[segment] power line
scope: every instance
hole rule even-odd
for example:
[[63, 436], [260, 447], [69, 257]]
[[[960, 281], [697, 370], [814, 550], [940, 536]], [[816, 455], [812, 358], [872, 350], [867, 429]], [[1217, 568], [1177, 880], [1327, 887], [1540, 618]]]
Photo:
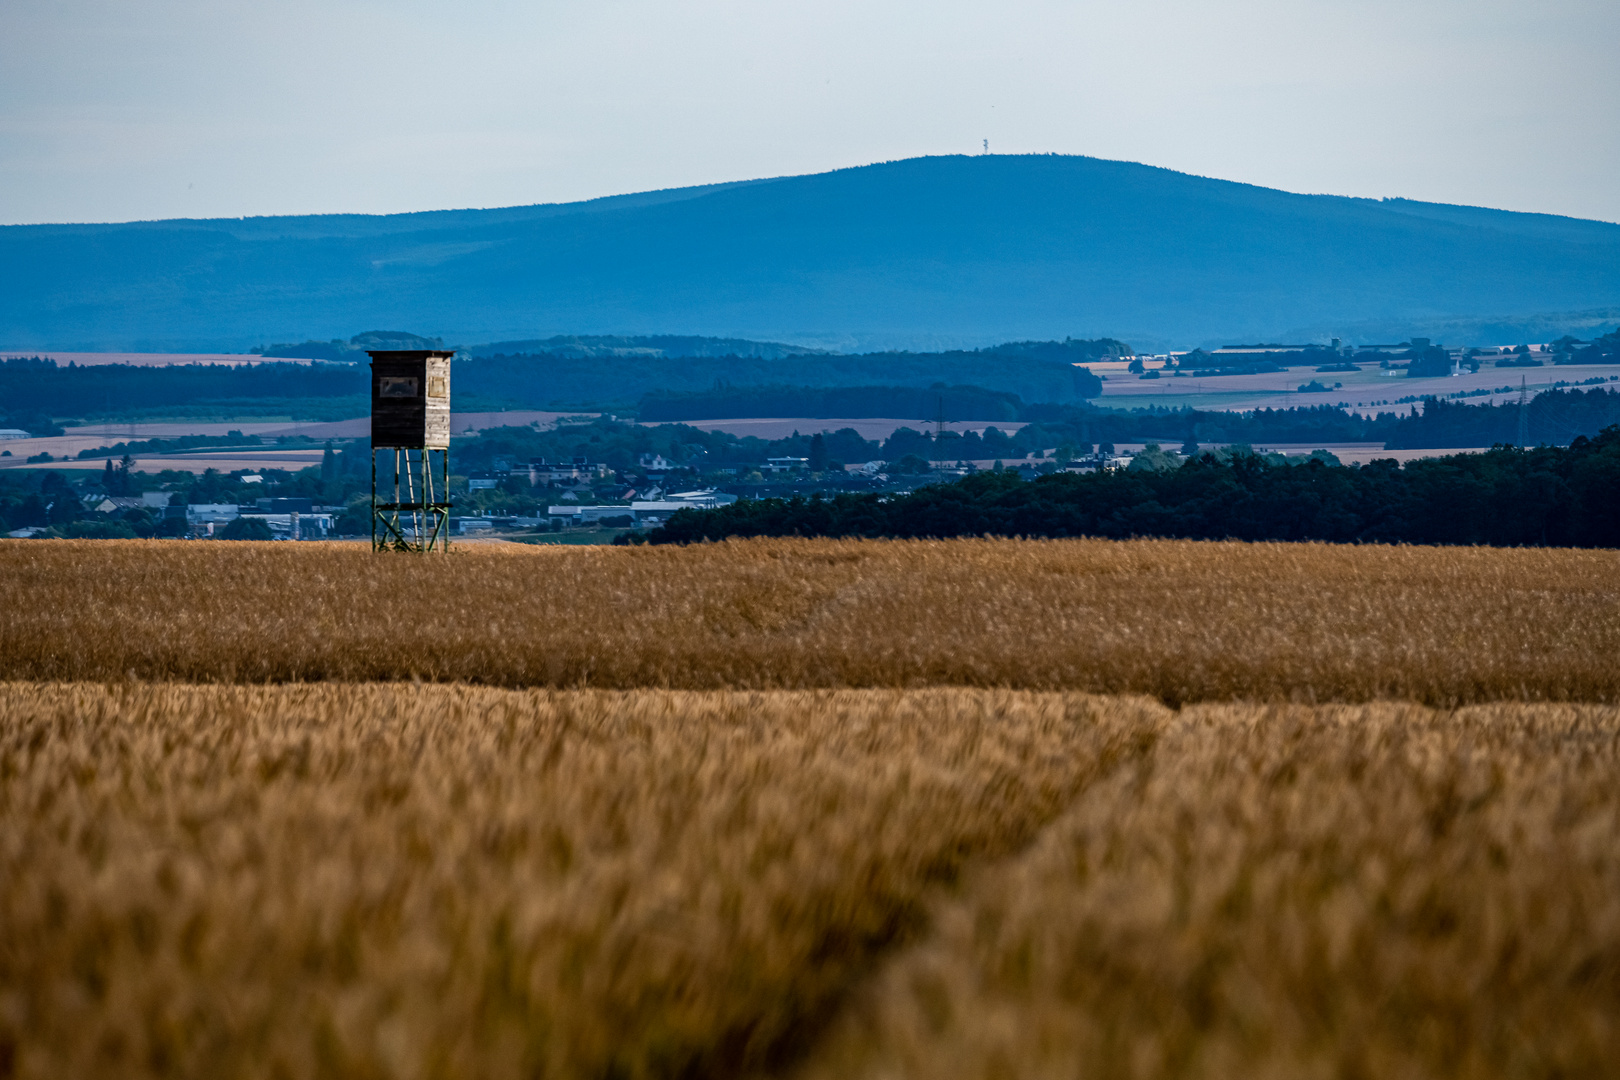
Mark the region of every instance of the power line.
[[1528, 409], [1529, 396], [1527, 386], [1526, 377], [1521, 373], [1521, 387], [1519, 398], [1517, 444], [1522, 449], [1526, 448], [1528, 443], [1529, 420]]

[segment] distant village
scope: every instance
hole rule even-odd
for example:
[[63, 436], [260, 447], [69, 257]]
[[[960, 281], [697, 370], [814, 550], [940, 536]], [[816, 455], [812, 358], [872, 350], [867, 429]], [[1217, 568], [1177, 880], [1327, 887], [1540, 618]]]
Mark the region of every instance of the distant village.
[[[1262, 344], [1115, 357], [1097, 366], [1110, 386], [1162, 387], [1204, 377], [1268, 374], [1296, 395], [1326, 395], [1324, 404], [1232, 411], [1175, 407], [1099, 408], [1096, 404], [1002, 401], [968, 386], [940, 387], [938, 421], [884, 422], [872, 439], [851, 427], [766, 439], [680, 421], [642, 422], [609, 414], [561, 415], [544, 424], [506, 421], [496, 412], [481, 430], [458, 434], [450, 450], [445, 527], [449, 535], [597, 543], [622, 531], [656, 529], [682, 510], [710, 510], [746, 499], [858, 493], [901, 493], [987, 471], [1015, 473], [1026, 480], [1056, 473], [1172, 470], [1199, 454], [1253, 453], [1269, 464], [1363, 464], [1376, 458], [1412, 459], [1425, 448], [1483, 448], [1500, 443], [1561, 445], [1617, 421], [1615, 334], [1588, 343], [1569, 337], [1545, 344], [1449, 349], [1420, 337], [1396, 345]], [[241, 431], [85, 445], [70, 458], [29, 451], [36, 434], [24, 428], [0, 428], [0, 534], [12, 537], [149, 537], [305, 540], [367, 537], [372, 527], [368, 439], [282, 435], [268, 441]], [[1504, 386], [1485, 369], [1554, 368], [1577, 377], [1541, 381], [1532, 395], [1517, 374]], [[1004, 409], [1007, 420], [946, 422], [945, 402], [961, 409]], [[1335, 372], [1362, 388], [1359, 407], [1332, 399], [1342, 385]], [[1456, 389], [1435, 402], [1434, 382], [1411, 385], [1411, 379], [1445, 380]], [[19, 375], [58, 378], [52, 370], [24, 365]]]
[[[1156, 446], [1115, 448], [1109, 444], [1080, 453], [1069, 447], [1053, 448], [1018, 461], [932, 461], [911, 453], [892, 463], [876, 459], [850, 466], [804, 456], [778, 455], [749, 466], [678, 464], [657, 453], [640, 454], [633, 468], [618, 469], [580, 455], [563, 462], [538, 457], [522, 463], [496, 456], [489, 467], [454, 479], [457, 507], [448, 520], [452, 534], [460, 537], [652, 528], [683, 509], [709, 509], [737, 502], [739, 495], [719, 489], [728, 485], [759, 497], [839, 491], [908, 491], [927, 483], [955, 480], [985, 468], [1002, 468], [1032, 477], [1051, 473], [1163, 467], [1185, 455]], [[239, 538], [314, 540], [363, 536], [369, 531], [369, 492], [351, 493], [341, 502], [325, 502], [317, 495], [281, 495], [229, 500], [207, 497], [206, 490], [296, 487], [297, 478], [268, 472], [202, 476], [188, 486], [174, 477], [131, 473], [109, 463], [102, 473], [82, 469], [77, 484], [60, 472], [46, 472], [41, 491], [10, 507], [12, 517], [27, 519], [5, 533], [14, 538], [45, 536], [153, 536], [196, 539]], [[341, 460], [354, 454], [329, 450], [325, 472], [342, 487]], [[907, 429], [906, 433], [926, 448], [927, 435]], [[695, 479], [706, 483], [686, 488]]]

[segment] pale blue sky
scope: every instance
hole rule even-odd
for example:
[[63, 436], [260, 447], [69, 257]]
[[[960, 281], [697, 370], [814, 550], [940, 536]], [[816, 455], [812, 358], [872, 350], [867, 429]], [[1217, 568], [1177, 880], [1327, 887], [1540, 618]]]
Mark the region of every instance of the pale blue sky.
[[895, 0], [505, 2], [501, 0], [6, 0], [0, 7], [0, 222], [89, 221], [341, 211], [380, 212], [561, 201], [663, 187], [804, 172], [926, 154], [990, 151], [1084, 153], [1299, 191], [1407, 197], [1620, 220], [1620, 4], [1607, 0], [1508, 3], [1501, 0], [1258, 0], [1244, 3]]

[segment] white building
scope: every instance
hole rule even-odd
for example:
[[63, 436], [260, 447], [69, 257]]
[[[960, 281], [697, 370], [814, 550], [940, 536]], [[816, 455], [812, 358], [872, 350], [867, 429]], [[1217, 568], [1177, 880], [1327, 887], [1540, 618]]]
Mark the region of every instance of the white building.
[[633, 506], [617, 505], [578, 505], [552, 505], [547, 509], [553, 521], [569, 524], [595, 523], [607, 518], [634, 518]]
[[717, 492], [713, 489], [700, 490], [668, 494], [662, 497], [666, 501], [677, 502], [686, 505], [707, 508], [729, 504], [737, 501], [737, 496]]
[[674, 513], [684, 509], [708, 509], [736, 502], [737, 496], [707, 490], [674, 494], [663, 499], [632, 501], [631, 507], [638, 525], [649, 524], [661, 524]]
[[264, 521], [275, 539], [323, 539], [332, 533], [333, 515], [324, 513], [303, 513], [295, 512], [278, 514], [248, 511], [240, 513], [240, 517]]

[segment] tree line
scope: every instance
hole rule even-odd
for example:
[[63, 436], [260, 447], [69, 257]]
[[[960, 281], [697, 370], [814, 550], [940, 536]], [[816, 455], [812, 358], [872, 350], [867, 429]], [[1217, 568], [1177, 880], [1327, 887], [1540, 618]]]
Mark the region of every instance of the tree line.
[[300, 364], [283, 362], [149, 366], [121, 364], [61, 365], [47, 357], [0, 359], [0, 399], [6, 412], [19, 420], [32, 417], [34, 425], [12, 424], [34, 432], [43, 418], [134, 415], [148, 409], [172, 410], [176, 407], [240, 408], [251, 403], [321, 402], [344, 417], [364, 414], [369, 406], [369, 369], [346, 364]]
[[[718, 394], [723, 399], [737, 388], [905, 388], [913, 393], [940, 385], [977, 388], [980, 392], [1015, 395], [1025, 401], [1077, 404], [1101, 394], [1101, 380], [1079, 364], [1131, 354], [1130, 346], [1110, 339], [1070, 340], [1059, 342], [1014, 342], [978, 350], [800, 355], [778, 359], [751, 355], [669, 357], [636, 353], [611, 357], [576, 355], [571, 351], [498, 354], [458, 363], [454, 377], [458, 391], [516, 396], [536, 407], [582, 408], [589, 405], [629, 410], [652, 395], [655, 408], [668, 408], [675, 395]], [[717, 418], [712, 414], [698, 418], [689, 412], [661, 412], [646, 419]], [[784, 415], [806, 415], [796, 407]]]
[[930, 421], [937, 417], [961, 420], [1013, 422], [1020, 420], [1025, 406], [1017, 395], [976, 386], [947, 386], [941, 384], [928, 388], [885, 386], [819, 388], [803, 386], [726, 386], [690, 393], [661, 391], [642, 396], [636, 412], [641, 421], [666, 422], [758, 417], [858, 418], [878, 417]]
[[1608, 427], [1594, 438], [1578, 437], [1569, 447], [1499, 448], [1487, 452], [1414, 461], [1403, 467], [1388, 459], [1357, 467], [1333, 466], [1317, 458], [1301, 464], [1272, 464], [1254, 454], [1200, 455], [1176, 469], [1057, 473], [1025, 481], [1012, 470], [986, 472], [904, 494], [855, 493], [809, 498], [746, 500], [711, 510], [684, 510], [637, 541], [680, 544], [738, 536], [798, 536], [936, 538], [990, 535], [1045, 537], [1162, 537], [1220, 540], [1620, 547], [1620, 427]]
[[[1131, 354], [1129, 345], [1109, 339], [1058, 342], [1013, 342], [980, 350], [933, 353], [816, 354], [787, 357], [748, 355], [666, 357], [648, 352], [606, 358], [560, 347], [558, 352], [499, 354], [457, 360], [451, 384], [459, 408], [507, 407], [632, 410], [644, 395], [692, 393], [730, 386], [781, 387], [788, 372], [794, 382], [822, 389], [902, 385], [910, 395], [942, 382], [973, 387], [965, 392], [991, 400], [1000, 394], [1002, 405], [985, 419], [1013, 419], [1004, 399], [1078, 404], [1101, 393], [1100, 380], [1074, 363]], [[363, 347], [428, 346], [435, 342], [374, 331], [347, 342], [332, 342], [324, 356], [343, 362], [169, 365], [61, 365], [47, 356], [0, 360], [0, 422], [41, 434], [59, 434], [52, 418], [131, 416], [153, 409], [201, 408], [217, 412], [225, 405], [240, 414], [273, 406], [311, 418], [336, 419], [365, 414], [369, 399], [369, 372]], [[265, 353], [320, 351], [305, 347], [284, 346]], [[689, 413], [651, 419], [694, 419]]]
[[[1470, 405], [1457, 401], [1430, 398], [1423, 403], [1422, 413], [1398, 419], [1384, 436], [1386, 449], [1411, 449], [1477, 447], [1520, 443], [1520, 405], [1516, 402]], [[1620, 422], [1620, 393], [1597, 387], [1586, 391], [1574, 388], [1541, 392], [1529, 400], [1524, 409], [1524, 442], [1528, 445], [1566, 443], [1583, 434], [1589, 435]]]

